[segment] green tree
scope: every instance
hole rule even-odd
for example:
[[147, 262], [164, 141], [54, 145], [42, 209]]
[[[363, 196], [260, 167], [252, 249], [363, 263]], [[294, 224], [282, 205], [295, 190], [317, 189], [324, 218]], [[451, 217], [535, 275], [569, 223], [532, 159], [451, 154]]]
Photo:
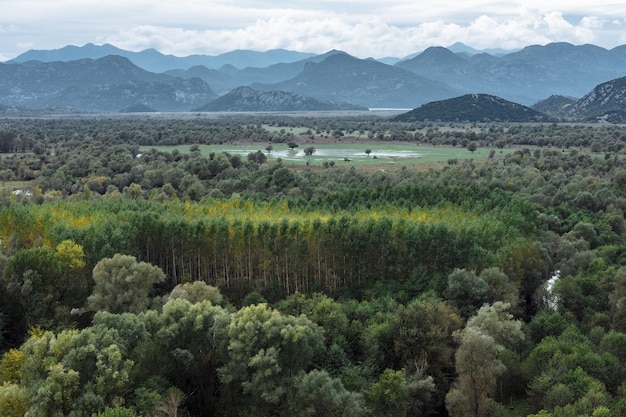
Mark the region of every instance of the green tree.
[[498, 302], [491, 306], [487, 305], [481, 308], [474, 317], [469, 320], [464, 330], [458, 334], [459, 346], [455, 356], [456, 369], [459, 376], [455, 385], [447, 396], [446, 403], [449, 412], [455, 416], [468, 406], [471, 415], [475, 417], [486, 416], [494, 396], [498, 377], [506, 371], [506, 367], [501, 358], [501, 354], [506, 350], [505, 346], [510, 346], [522, 340], [524, 336], [521, 330], [521, 322], [512, 320], [512, 316], [508, 312], [509, 305]]
[[456, 268], [448, 277], [448, 284], [446, 289], [444, 295], [449, 302], [456, 307], [463, 316], [467, 317], [471, 315], [488, 300], [490, 290], [489, 286], [482, 277], [476, 276], [475, 272]]
[[220, 343], [227, 343], [227, 327], [231, 316], [223, 308], [212, 304], [210, 300], [203, 300], [193, 303], [184, 298], [174, 298], [166, 303], [160, 316], [156, 311], [146, 312], [146, 321], [154, 325], [153, 343], [149, 357], [153, 360], [143, 360], [137, 372], [147, 379], [155, 374], [164, 377], [181, 390], [186, 397], [187, 408], [191, 411], [197, 413], [215, 408], [215, 398], [218, 387], [217, 382], [217, 368], [228, 360], [226, 353], [219, 349]]
[[234, 314], [227, 330], [228, 336], [228, 345], [224, 347], [228, 357], [227, 363], [218, 370], [221, 380], [236, 392], [241, 392], [251, 399], [251, 413], [264, 413], [271, 409], [275, 409], [284, 403], [286, 393], [290, 390], [294, 383], [294, 377], [306, 368], [323, 347], [323, 332], [320, 328], [304, 316], [297, 317], [285, 315], [262, 304], [245, 307]]
[[135, 411], [129, 408], [121, 407], [115, 407], [113, 408], [106, 408], [104, 411], [92, 414], [91, 417], [136, 417]]
[[4, 272], [3, 281], [7, 292], [20, 307], [26, 329], [35, 325], [49, 325], [53, 320], [53, 311], [62, 301], [62, 294], [67, 289], [58, 283], [63, 280], [62, 273], [63, 269], [61, 261], [55, 251], [46, 246], [42, 246], [34, 248], [22, 250], [9, 258]]
[[28, 414], [36, 416], [68, 416], [89, 415], [109, 405], [119, 404], [123, 399], [129, 382], [133, 362], [123, 356], [123, 342], [114, 331], [94, 331], [91, 327], [81, 331], [63, 331], [58, 334], [47, 332], [35, 334], [21, 347], [26, 357], [22, 369], [22, 383], [28, 392], [30, 408]]
[[139, 262], [132, 256], [117, 254], [110, 258], [105, 258], [97, 263], [93, 271], [93, 279], [95, 283], [92, 295], [87, 298], [87, 309], [93, 311], [108, 311], [112, 313], [133, 312], [142, 312], [148, 307], [153, 286], [165, 280], [165, 275], [159, 267], [143, 262]]
[[208, 285], [202, 281], [192, 281], [194, 282], [179, 284], [170, 292], [170, 299], [184, 299], [193, 304], [206, 300], [210, 301], [214, 304], [219, 304], [222, 302], [223, 298], [218, 288], [213, 286]]
[[409, 389], [405, 379], [401, 371], [395, 371], [387, 368], [382, 374], [379, 379], [367, 392], [368, 403], [372, 408], [374, 416], [384, 416], [403, 417], [407, 415], [409, 404]]
[[359, 417], [368, 415], [368, 410], [365, 406], [362, 394], [348, 391], [343, 385], [340, 379], [333, 378], [325, 371], [314, 370], [296, 378], [290, 395], [289, 406], [284, 416], [321, 417], [332, 416]]
[[18, 384], [10, 383], [2, 383], [0, 386], [0, 416], [7, 417], [23, 417], [28, 410], [28, 401], [29, 399], [25, 389]]

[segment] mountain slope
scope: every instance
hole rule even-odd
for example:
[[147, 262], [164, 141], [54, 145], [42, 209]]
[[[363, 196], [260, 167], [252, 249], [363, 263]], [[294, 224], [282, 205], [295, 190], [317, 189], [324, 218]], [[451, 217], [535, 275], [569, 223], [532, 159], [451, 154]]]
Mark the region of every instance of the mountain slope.
[[574, 98], [557, 95], [554, 95], [549, 97], [534, 104], [531, 108], [540, 112], [551, 116], [560, 118], [565, 117], [577, 100]]
[[166, 75], [151, 73], [136, 66], [126, 58], [115, 56], [109, 56], [99, 59], [82, 59], [77, 61], [44, 63], [31, 61], [23, 64], [0, 64], [0, 104], [40, 109], [51, 107], [68, 107], [82, 111], [117, 111], [135, 104], [140, 104], [162, 111], [176, 111], [189, 110], [207, 102], [216, 96], [209, 86], [199, 78], [187, 80]]
[[280, 91], [262, 92], [254, 90], [248, 87], [238, 87], [230, 92], [195, 110], [196, 111], [244, 112], [251, 111], [325, 111], [334, 110], [366, 110], [362, 107], [335, 103], [324, 102], [302, 95]]
[[378, 62], [374, 60], [364, 60], [356, 58], [344, 53], [336, 53], [318, 63], [308, 63], [302, 72], [292, 79], [282, 82], [270, 84], [252, 85], [253, 88], [264, 91], [286, 91], [314, 97], [320, 100], [346, 102], [368, 107], [401, 107], [411, 108], [426, 102], [458, 95], [459, 91], [452, 88], [444, 83], [430, 80], [406, 70]]
[[305, 67], [310, 62], [319, 62], [333, 55], [342, 53], [344, 52], [333, 50], [326, 53], [294, 62], [274, 64], [266, 67], [247, 67], [243, 69], [239, 69], [231, 65], [225, 65], [218, 69], [210, 69], [203, 66], [196, 66], [186, 70], [174, 70], [166, 72], [168, 74], [185, 78], [198, 77], [202, 79], [210, 85], [214, 91], [220, 94], [225, 93], [239, 86], [246, 85], [274, 83], [285, 81], [297, 76]]
[[549, 117], [530, 108], [495, 96], [483, 94], [468, 94], [456, 98], [428, 103], [420, 107], [395, 117], [391, 120], [399, 122], [437, 121], [452, 122], [488, 122], [492, 121], [513, 122], [527, 122], [548, 121]]
[[622, 77], [598, 85], [590, 92], [575, 103], [568, 114], [569, 117], [579, 119], [610, 121], [608, 122], [622, 123], [626, 122], [626, 77]]

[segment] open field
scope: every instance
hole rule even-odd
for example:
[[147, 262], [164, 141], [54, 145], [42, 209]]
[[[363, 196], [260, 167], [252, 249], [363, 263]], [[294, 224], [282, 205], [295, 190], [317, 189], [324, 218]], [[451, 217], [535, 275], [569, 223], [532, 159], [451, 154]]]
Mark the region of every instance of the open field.
[[[251, 153], [260, 151], [267, 155], [269, 162], [280, 159], [284, 163], [292, 165], [323, 165], [328, 162], [338, 165], [372, 166], [391, 165], [408, 165], [426, 163], [446, 162], [452, 159], [488, 158], [491, 148], [479, 148], [473, 153], [462, 147], [443, 147], [421, 146], [409, 143], [401, 144], [379, 143], [348, 143], [326, 144], [303, 144], [294, 149], [289, 149], [286, 144], [275, 144], [269, 153], [266, 149], [267, 145], [263, 144], [233, 145], [198, 145], [200, 152], [204, 155], [221, 152], [240, 155], [244, 157]], [[142, 147], [140, 151], [145, 152], [154, 149], [165, 152], [170, 152], [176, 149], [182, 153], [188, 153], [191, 146], [158, 146]], [[305, 156], [304, 149], [312, 145], [316, 151], [310, 156]], [[513, 151], [510, 149], [496, 150], [496, 156], [500, 156]], [[371, 151], [368, 156], [366, 149]]]

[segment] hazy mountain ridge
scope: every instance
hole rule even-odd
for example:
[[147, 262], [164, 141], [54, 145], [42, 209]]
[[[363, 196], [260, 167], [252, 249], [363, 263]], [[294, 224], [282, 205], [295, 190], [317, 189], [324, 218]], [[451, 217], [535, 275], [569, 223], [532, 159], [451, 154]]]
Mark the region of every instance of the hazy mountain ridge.
[[136, 65], [152, 72], [164, 72], [170, 70], [181, 69], [185, 70], [195, 66], [201, 65], [211, 69], [216, 69], [226, 65], [232, 65], [238, 68], [244, 68], [249, 66], [258, 67], [264, 67], [278, 63], [293, 62], [315, 56], [317, 54], [276, 49], [262, 52], [247, 50], [237, 50], [214, 56], [197, 54], [184, 57], [163, 54], [154, 49], [148, 49], [138, 52], [127, 51], [108, 44], [96, 45], [90, 43], [81, 47], [69, 45], [59, 49], [49, 50], [29, 50], [8, 62], [22, 63], [35, 60], [44, 62], [61, 61], [72, 61], [84, 58], [98, 59], [110, 55], [118, 55], [129, 59]]
[[297, 94], [280, 91], [261, 92], [248, 87], [239, 87], [226, 94], [194, 110], [199, 111], [232, 112], [283, 111], [320, 111], [343, 110], [366, 110], [366, 108], [352, 105], [320, 101], [310, 97]]

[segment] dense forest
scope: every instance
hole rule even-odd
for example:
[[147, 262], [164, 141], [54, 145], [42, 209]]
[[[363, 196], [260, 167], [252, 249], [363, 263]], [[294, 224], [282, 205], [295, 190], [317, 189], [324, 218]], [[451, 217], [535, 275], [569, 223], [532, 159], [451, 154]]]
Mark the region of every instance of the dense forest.
[[[157, 416], [509, 416], [580, 417], [626, 416], [626, 156], [626, 127], [613, 125], [394, 123], [382, 117], [328, 117], [249, 115], [213, 117], [189, 115], [185, 117], [92, 116], [0, 119], [0, 416], [140, 417]], [[267, 158], [270, 146], [314, 146], [317, 141], [408, 142], [445, 148], [492, 149], [488, 157], [451, 160], [436, 169], [407, 164], [385, 170], [348, 166], [296, 166]], [[268, 150], [241, 155], [219, 152], [202, 153], [202, 146], [212, 144], [256, 144]], [[149, 147], [186, 144], [186, 151]]]

